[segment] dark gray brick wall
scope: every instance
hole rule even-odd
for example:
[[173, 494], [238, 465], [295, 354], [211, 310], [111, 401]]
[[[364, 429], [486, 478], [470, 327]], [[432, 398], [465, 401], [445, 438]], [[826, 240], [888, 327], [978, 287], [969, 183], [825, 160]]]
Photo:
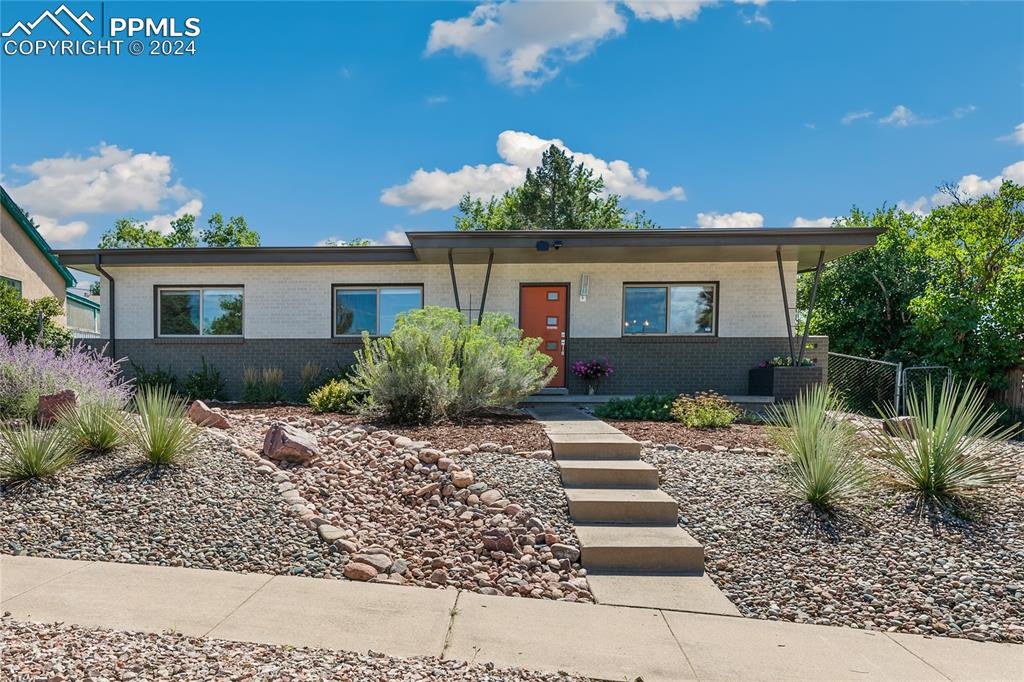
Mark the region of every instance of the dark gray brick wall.
[[[748, 389], [748, 370], [769, 357], [789, 354], [786, 338], [734, 337], [705, 338], [683, 337], [571, 338], [567, 348], [569, 365], [576, 360], [607, 358], [616, 370], [597, 390], [604, 394], [671, 393], [713, 390], [726, 394], [745, 395]], [[158, 366], [173, 372], [182, 380], [189, 371], [200, 367], [204, 356], [208, 364], [220, 370], [230, 397], [237, 398], [241, 392], [244, 367], [280, 367], [284, 374], [286, 391], [297, 392], [301, 370], [306, 362], [317, 361], [325, 371], [336, 372], [354, 362], [353, 352], [363, 347], [360, 340], [304, 339], [184, 340], [119, 339], [114, 350], [118, 358], [128, 358], [124, 371], [133, 376], [131, 362], [153, 371]], [[827, 337], [812, 337], [808, 355], [827, 371]], [[567, 384], [571, 393], [585, 393], [585, 384], [568, 371]], [[107, 344], [105, 340], [81, 339], [82, 344], [97, 348]]]
[[[619, 338], [572, 338], [568, 350], [569, 367], [574, 361], [606, 358], [614, 368], [613, 374], [598, 387], [599, 394], [675, 393], [713, 390], [723, 394], [744, 395], [748, 393], [748, 371], [763, 360], [778, 355], [789, 355], [788, 340], [784, 337], [724, 337], [710, 338], [688, 337], [623, 337]], [[811, 337], [807, 355], [827, 371], [827, 337]], [[568, 387], [571, 393], [585, 392], [585, 383], [568, 371]]]

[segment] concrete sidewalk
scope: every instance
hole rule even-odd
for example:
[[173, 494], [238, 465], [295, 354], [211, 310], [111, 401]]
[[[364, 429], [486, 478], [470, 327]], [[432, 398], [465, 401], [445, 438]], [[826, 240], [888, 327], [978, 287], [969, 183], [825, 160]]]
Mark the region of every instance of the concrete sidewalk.
[[172, 629], [183, 634], [249, 642], [379, 652], [398, 657], [427, 655], [552, 672], [569, 671], [605, 680], [737, 680], [1024, 680], [1024, 646], [913, 636], [670, 611], [478, 595], [474, 593], [309, 578], [11, 556], [0, 556], [0, 606], [17, 620], [68, 623], [125, 630], [159, 632]]

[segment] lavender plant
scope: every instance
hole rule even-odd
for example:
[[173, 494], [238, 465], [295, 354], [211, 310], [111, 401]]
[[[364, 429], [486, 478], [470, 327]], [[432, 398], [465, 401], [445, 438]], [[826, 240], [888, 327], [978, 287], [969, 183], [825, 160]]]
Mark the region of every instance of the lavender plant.
[[70, 387], [77, 392], [82, 403], [104, 401], [125, 404], [131, 396], [131, 385], [122, 376], [119, 363], [94, 350], [74, 346], [60, 355], [51, 349], [20, 342], [12, 344], [0, 339], [0, 418], [22, 417], [29, 418], [33, 416], [40, 396]]

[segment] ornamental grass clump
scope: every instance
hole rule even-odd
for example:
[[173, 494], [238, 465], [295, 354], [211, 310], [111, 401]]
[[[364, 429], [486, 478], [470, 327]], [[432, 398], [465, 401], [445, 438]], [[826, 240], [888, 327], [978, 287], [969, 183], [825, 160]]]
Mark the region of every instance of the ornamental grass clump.
[[283, 401], [285, 397], [283, 385], [283, 372], [280, 368], [272, 367], [266, 367], [261, 369], [252, 367], [245, 367], [243, 373], [243, 383], [242, 398], [243, 402], [268, 403]]
[[61, 410], [58, 417], [58, 427], [65, 432], [69, 440], [79, 452], [105, 453], [112, 450], [122, 443], [126, 417], [123, 404], [109, 399], [83, 403], [77, 406], [68, 406]]
[[849, 422], [832, 416], [843, 409], [842, 401], [829, 385], [817, 385], [801, 393], [794, 401], [770, 407], [766, 418], [772, 429], [772, 434], [779, 448], [786, 452], [788, 459], [784, 472], [789, 492], [797, 499], [825, 509], [834, 507], [864, 491], [871, 480], [859, 453], [856, 430]]
[[[1022, 431], [1020, 425], [999, 426], [1000, 415], [985, 404], [985, 390], [973, 382], [944, 381], [938, 391], [929, 380], [922, 393], [912, 389], [907, 396], [906, 409], [912, 433], [892, 434], [881, 431], [871, 434], [876, 453], [887, 470], [889, 482], [898, 488], [915, 492], [921, 502], [933, 502], [942, 508], [956, 510], [978, 501], [993, 487], [1015, 480], [1015, 471], [1001, 453], [1007, 441]], [[884, 419], [892, 420], [898, 416], [892, 408], [879, 409]]]
[[20, 342], [12, 344], [0, 338], [0, 418], [33, 418], [40, 396], [66, 389], [76, 390], [81, 404], [101, 400], [127, 402], [132, 387], [122, 376], [118, 361], [111, 360], [100, 352], [76, 346], [59, 353], [55, 350]]
[[149, 463], [155, 465], [174, 464], [193, 454], [197, 448], [200, 429], [187, 418], [187, 409], [185, 401], [171, 392], [167, 387], [145, 387], [136, 393], [133, 403], [137, 418], [126, 419], [123, 433], [126, 439], [140, 450]]
[[670, 412], [673, 419], [689, 428], [721, 428], [731, 425], [742, 414], [742, 410], [722, 396], [712, 391], [699, 392], [692, 396], [686, 395], [680, 395], [673, 401]]
[[73, 462], [77, 455], [77, 449], [69, 440], [62, 429], [39, 429], [28, 423], [16, 428], [6, 427], [0, 428], [0, 478], [10, 482], [22, 482], [36, 478], [43, 478], [52, 476]]
[[364, 348], [356, 353], [356, 362], [350, 376], [351, 388], [361, 397], [360, 410], [372, 416], [382, 416], [397, 423], [428, 423], [446, 419], [457, 419], [473, 413], [513, 407], [522, 399], [544, 386], [554, 375], [554, 368], [548, 368], [549, 358], [539, 351], [540, 339], [524, 337], [508, 314], [485, 313], [480, 324], [472, 324], [458, 310], [436, 307], [427, 307], [399, 315], [390, 336], [371, 340], [367, 334], [363, 334]]

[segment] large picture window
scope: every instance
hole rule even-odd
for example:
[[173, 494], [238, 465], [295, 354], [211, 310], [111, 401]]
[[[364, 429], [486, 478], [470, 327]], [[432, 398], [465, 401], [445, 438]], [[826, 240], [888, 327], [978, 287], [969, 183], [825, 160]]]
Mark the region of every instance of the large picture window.
[[157, 321], [158, 337], [233, 336], [239, 337], [243, 335], [243, 289], [232, 287], [168, 287], [158, 289], [158, 308]]
[[680, 283], [676, 284], [648, 284], [628, 285], [624, 286], [623, 335], [714, 335], [716, 331], [716, 302], [717, 286], [712, 283]]
[[374, 336], [384, 336], [390, 334], [395, 324], [396, 317], [401, 313], [423, 307], [423, 294], [421, 286], [365, 286], [359, 287], [337, 286], [334, 289], [334, 336], [359, 336], [365, 331]]

